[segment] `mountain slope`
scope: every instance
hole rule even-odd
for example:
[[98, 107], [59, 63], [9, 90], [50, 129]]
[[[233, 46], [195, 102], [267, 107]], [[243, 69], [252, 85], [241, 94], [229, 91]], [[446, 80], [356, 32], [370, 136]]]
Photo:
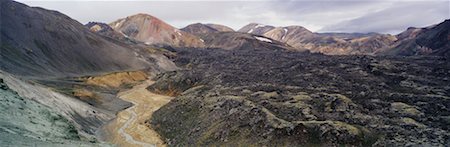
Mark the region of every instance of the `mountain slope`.
[[228, 50], [249, 50], [256, 49], [277, 50], [293, 50], [304, 51], [306, 50], [296, 49], [284, 43], [265, 37], [246, 33], [234, 32], [218, 32], [214, 33], [211, 33], [200, 35], [205, 42], [206, 48], [218, 48]]
[[191, 24], [181, 29], [180, 30], [196, 35], [204, 34], [209, 33], [219, 32], [218, 30], [214, 28], [204, 24], [198, 23], [194, 23], [196, 24]]
[[275, 27], [253, 23], [245, 26], [238, 31], [243, 32], [254, 34], [262, 35], [287, 44], [295, 48], [300, 49], [307, 49], [313, 52], [318, 52], [330, 55], [337, 55], [360, 54], [372, 54], [377, 51], [384, 48], [389, 48], [397, 39], [395, 36], [382, 34], [372, 33], [365, 34], [357, 33], [315, 33], [303, 27], [299, 26]]
[[134, 43], [138, 43], [135, 40], [127, 37], [122, 33], [118, 32], [113, 29], [107, 24], [99, 22], [90, 22], [85, 25], [91, 32], [94, 32], [103, 36], [118, 40], [122, 42], [131, 44]]
[[238, 30], [238, 32], [249, 33], [258, 35], [262, 35], [267, 32], [275, 28], [276, 27], [261, 24], [255, 23], [251, 23], [247, 25]]
[[218, 24], [204, 24], [206, 25], [217, 30], [221, 32], [233, 32], [235, 31], [231, 28], [227, 26]]
[[157, 18], [147, 14], [137, 14], [120, 19], [109, 24], [113, 29], [126, 35], [126, 36], [145, 43], [148, 44], [163, 45], [167, 45], [177, 47], [203, 47], [204, 45], [202, 41], [197, 37], [189, 33], [179, 30]]
[[0, 69], [15, 74], [29, 76], [38, 76], [42, 77], [51, 76], [75, 76], [108, 72], [120, 70], [133, 70], [152, 67], [153, 63], [143, 58], [138, 58], [135, 51], [125, 46], [113, 43], [90, 31], [81, 24], [65, 15], [55, 11], [46, 10], [41, 8], [29, 7], [23, 4], [11, 1], [1, 1], [1, 17], [2, 21], [1, 25], [0, 64]]
[[383, 55], [404, 55], [408, 56], [413, 55], [436, 55], [441, 56], [450, 57], [450, 20], [446, 20], [438, 25], [431, 26], [426, 28], [416, 29], [418, 28], [410, 28], [404, 32], [396, 36], [404, 40], [398, 42], [394, 47], [383, 50], [376, 54]]
[[210, 24], [194, 23], [196, 24], [191, 24], [179, 30], [181, 30], [198, 36], [203, 34], [219, 32], [234, 32], [234, 30], [226, 26], [217, 24]]

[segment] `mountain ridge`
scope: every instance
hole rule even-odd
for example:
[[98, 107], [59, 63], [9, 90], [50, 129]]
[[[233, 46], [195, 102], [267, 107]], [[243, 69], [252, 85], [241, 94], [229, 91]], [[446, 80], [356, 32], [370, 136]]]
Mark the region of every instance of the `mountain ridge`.
[[151, 15], [143, 13], [139, 13], [134, 15], [128, 16], [124, 18], [119, 19], [108, 24], [113, 28], [113, 29], [126, 35], [126, 36], [145, 43], [147, 44], [160, 45], [168, 45], [178, 47], [203, 47], [204, 45], [202, 41], [197, 37], [189, 33], [182, 31]]

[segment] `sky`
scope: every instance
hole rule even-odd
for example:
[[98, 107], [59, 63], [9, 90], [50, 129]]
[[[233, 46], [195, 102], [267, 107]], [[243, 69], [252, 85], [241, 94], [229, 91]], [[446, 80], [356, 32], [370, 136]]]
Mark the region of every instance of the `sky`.
[[404, 30], [409, 27], [425, 27], [442, 22], [446, 19], [450, 19], [450, 0], [281, 0], [182, 0], [143, 0], [113, 1], [99, 0], [95, 1], [89, 0], [17, 0], [31, 6], [36, 6], [59, 11], [84, 24], [91, 21], [103, 22], [108, 23], [124, 17], [140, 13], [146, 13], [159, 18], [176, 27], [181, 28], [193, 23], [214, 23], [228, 26], [236, 30], [250, 23], [258, 23], [275, 26], [282, 26], [299, 25], [315, 32], [359, 32], [363, 33], [372, 32], [396, 34]]

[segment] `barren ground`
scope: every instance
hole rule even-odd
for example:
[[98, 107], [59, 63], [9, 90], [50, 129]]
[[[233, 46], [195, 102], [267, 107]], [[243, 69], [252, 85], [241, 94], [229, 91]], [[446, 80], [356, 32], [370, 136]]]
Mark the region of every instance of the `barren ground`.
[[151, 118], [152, 114], [161, 107], [169, 102], [172, 98], [172, 97], [160, 95], [152, 93], [144, 89], [155, 82], [148, 80], [140, 84], [135, 86], [131, 89], [120, 93], [118, 95], [122, 100], [129, 101], [135, 105], [118, 113], [117, 118], [108, 124], [107, 124], [105, 128], [108, 135], [107, 140], [111, 142], [120, 146], [166, 146], [163, 141], [158, 134], [158, 133], [148, 126], [145, 125], [145, 120]]

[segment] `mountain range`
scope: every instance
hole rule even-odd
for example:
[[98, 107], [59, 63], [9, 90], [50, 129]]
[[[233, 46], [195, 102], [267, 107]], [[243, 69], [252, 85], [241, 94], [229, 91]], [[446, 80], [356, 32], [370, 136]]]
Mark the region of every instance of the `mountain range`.
[[[427, 54], [442, 55], [446, 56], [445, 51], [437, 51], [447, 47], [443, 44], [436, 45], [429, 49], [425, 49], [420, 45], [410, 42], [415, 42], [416, 38], [421, 34], [422, 38], [419, 40], [428, 39], [426, 36], [431, 36], [435, 37], [434, 40], [439, 40], [442, 42], [448, 42], [448, 27], [444, 27], [448, 24], [449, 20], [443, 21], [443, 23], [424, 28], [410, 28], [403, 32], [397, 35], [370, 33], [365, 34], [359, 33], [314, 33], [300, 26], [276, 27], [253, 23], [248, 24], [238, 31], [242, 32], [265, 36], [288, 44], [296, 48], [304, 48], [314, 52], [318, 52], [331, 55], [347, 55], [352, 54], [375, 55], [425, 55]], [[404, 50], [404, 52], [399, 52], [396, 50]], [[412, 46], [407, 46], [406, 44], [414, 45]], [[441, 33], [438, 35], [434, 33]]]
[[[247, 42], [249, 37], [242, 37], [246, 34], [252, 34], [267, 38], [280, 43], [288, 50], [317, 52], [329, 55], [405, 55], [425, 55], [430, 54], [434, 55], [447, 56], [446, 51], [439, 51], [443, 48], [449, 48], [442, 44], [436, 45], [429, 49], [421, 45], [412, 42], [422, 34], [421, 40], [427, 36], [437, 36], [433, 32], [444, 33], [432, 40], [448, 41], [446, 32], [448, 20], [440, 24], [424, 28], [410, 28], [396, 35], [373, 33], [315, 33], [301, 26], [297, 26], [277, 27], [255, 23], [251, 23], [236, 31], [226, 26], [215, 24], [206, 24], [198, 23], [192, 24], [180, 29], [177, 29], [158, 19], [152, 16], [144, 14], [137, 14], [124, 19], [120, 19], [109, 24], [110, 28], [118, 33], [106, 35], [107, 36], [120, 36], [136, 40], [147, 44], [158, 45], [166, 45], [174, 47], [221, 48], [232, 49], [241, 48], [243, 42]], [[133, 25], [124, 25], [124, 27], [119, 27], [118, 23], [131, 24], [136, 24], [139, 17], [145, 17], [149, 20], [154, 19], [155, 24], [150, 24], [151, 21], [139, 23], [149, 28], [143, 29], [136, 29], [144, 27]], [[145, 32], [153, 32], [145, 30], [151, 28], [155, 30], [163, 31], [150, 33], [166, 39], [160, 39], [156, 39], [150, 35], [139, 35], [138, 31]], [[86, 24], [91, 30], [95, 30], [90, 24]], [[179, 39], [167, 39], [172, 37], [178, 36]], [[154, 41], [149, 43], [148, 38]], [[114, 28], [115, 25], [120, 28]], [[135, 32], [134, 36], [131, 32]], [[124, 33], [125, 29], [127, 33]], [[180, 35], [181, 33], [186, 35]]]
[[301, 26], [274, 26], [251, 23], [236, 31], [224, 25], [195, 23], [179, 29], [152, 15], [140, 13], [110, 22], [90, 22], [84, 25], [62, 13], [9, 0], [0, 1], [0, 110], [0, 146], [151, 146], [155, 145], [180, 146], [408, 146], [450, 146], [450, 127], [450, 20], [422, 28], [411, 27], [396, 35], [376, 33], [318, 33]]

